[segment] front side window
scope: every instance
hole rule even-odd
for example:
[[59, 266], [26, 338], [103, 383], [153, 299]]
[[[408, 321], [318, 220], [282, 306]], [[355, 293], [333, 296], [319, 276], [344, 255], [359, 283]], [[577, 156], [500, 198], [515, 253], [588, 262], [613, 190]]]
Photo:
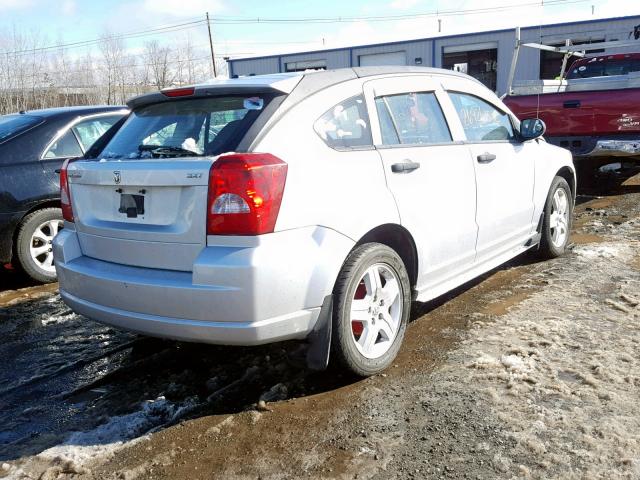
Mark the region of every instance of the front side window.
[[105, 147], [98, 158], [113, 159], [131, 159], [160, 158], [184, 156], [209, 156], [235, 150], [243, 136], [274, 97], [264, 95], [259, 97], [236, 96], [199, 98], [170, 101], [143, 106], [132, 112], [127, 120]]
[[501, 111], [489, 103], [475, 96], [469, 94], [450, 92], [449, 95], [459, 116], [468, 141], [476, 142], [483, 141], [509, 141], [515, 138], [512, 124], [508, 114]]
[[314, 124], [314, 129], [327, 145], [335, 149], [346, 149], [355, 147], [372, 146], [372, 140], [366, 106], [363, 97], [360, 95], [346, 100], [334, 106], [318, 119]]
[[434, 93], [409, 93], [376, 98], [376, 106], [380, 122], [383, 145], [410, 144], [434, 144], [451, 142], [452, 138], [443, 113]]

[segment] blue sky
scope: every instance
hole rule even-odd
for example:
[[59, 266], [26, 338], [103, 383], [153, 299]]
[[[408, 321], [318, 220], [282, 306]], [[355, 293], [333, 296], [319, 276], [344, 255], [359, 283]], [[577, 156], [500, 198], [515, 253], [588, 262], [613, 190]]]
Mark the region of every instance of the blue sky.
[[[118, 33], [138, 31], [163, 25], [174, 24], [204, 17], [204, 12], [208, 10], [213, 17], [259, 17], [263, 18], [312, 17], [339, 17], [406, 15], [446, 10], [463, 10], [512, 5], [526, 5], [519, 8], [482, 14], [449, 15], [441, 16], [443, 29], [442, 34], [446, 34], [593, 18], [640, 14], [640, 2], [628, 0], [567, 0], [564, 5], [542, 5], [532, 0], [455, 0], [445, 1], [423, 0], [325, 0], [321, 1], [265, 0], [120, 0], [98, 1], [62, 0], [55, 2], [40, 0], [0, 0], [0, 42], [2, 33], [14, 29], [23, 32], [34, 32], [41, 37], [41, 43], [72, 42], [97, 38], [105, 32]], [[213, 25], [217, 53], [245, 56], [341, 46], [437, 35], [438, 23], [436, 17], [421, 17], [416, 19], [379, 22], [364, 20], [336, 23], [257, 24]], [[181, 31], [125, 40], [130, 51], [140, 50], [145, 42], [153, 39], [171, 44], [189, 36], [195, 45], [205, 49], [207, 40], [205, 25], [199, 26]]]

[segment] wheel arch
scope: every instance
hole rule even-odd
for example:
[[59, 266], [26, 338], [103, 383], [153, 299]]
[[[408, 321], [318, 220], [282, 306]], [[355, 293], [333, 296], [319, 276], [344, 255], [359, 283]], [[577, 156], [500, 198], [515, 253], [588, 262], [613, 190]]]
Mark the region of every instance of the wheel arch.
[[374, 228], [360, 238], [353, 248], [355, 248], [366, 243], [380, 243], [385, 245], [394, 250], [401, 258], [407, 270], [412, 288], [416, 286], [418, 273], [418, 258], [416, 244], [410, 232], [402, 226], [397, 224], [385, 224]]
[[13, 258], [15, 253], [15, 247], [20, 227], [24, 221], [24, 219], [32, 213], [47, 208], [61, 208], [60, 199], [51, 199], [43, 201], [37, 203], [24, 212], [16, 223], [14, 227], [13, 231], [11, 235], [12, 240], [11, 243], [11, 258]]
[[574, 201], [576, 197], [576, 188], [577, 190], [576, 181], [576, 175], [574, 171], [568, 166], [563, 166], [555, 175], [565, 179], [569, 185]]

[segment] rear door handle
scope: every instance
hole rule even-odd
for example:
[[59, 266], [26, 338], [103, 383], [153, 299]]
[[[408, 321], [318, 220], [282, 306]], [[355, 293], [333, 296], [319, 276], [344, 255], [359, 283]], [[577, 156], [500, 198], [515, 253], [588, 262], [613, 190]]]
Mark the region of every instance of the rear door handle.
[[391, 169], [393, 173], [408, 173], [414, 171], [420, 167], [420, 163], [407, 160], [400, 163], [396, 163], [391, 165]]
[[571, 100], [563, 102], [563, 106], [565, 108], [580, 108], [581, 104], [580, 100]]
[[484, 153], [477, 156], [477, 159], [478, 163], [489, 163], [493, 161], [497, 158], [495, 154], [488, 153]]

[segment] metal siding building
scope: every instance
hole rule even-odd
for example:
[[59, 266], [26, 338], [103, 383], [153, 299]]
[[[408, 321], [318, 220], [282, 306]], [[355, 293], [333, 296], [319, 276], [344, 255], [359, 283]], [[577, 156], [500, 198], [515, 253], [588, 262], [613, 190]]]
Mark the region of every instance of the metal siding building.
[[[307, 66], [331, 69], [365, 65], [398, 64], [427, 66], [466, 69], [474, 76], [480, 75], [488, 86], [492, 87], [501, 95], [507, 88], [508, 75], [515, 44], [515, 29], [437, 37], [395, 42], [259, 57], [228, 60], [230, 76], [242, 76], [301, 70]], [[521, 28], [522, 41], [550, 44], [563, 44], [566, 39], [570, 39], [575, 43], [585, 43], [591, 41], [627, 40], [634, 27], [640, 24], [640, 15]], [[515, 80], [539, 79], [545, 61], [552, 61], [537, 49], [523, 48], [520, 54]], [[640, 39], [637, 48], [616, 49], [606, 53], [622, 53], [626, 51], [640, 51]]]

